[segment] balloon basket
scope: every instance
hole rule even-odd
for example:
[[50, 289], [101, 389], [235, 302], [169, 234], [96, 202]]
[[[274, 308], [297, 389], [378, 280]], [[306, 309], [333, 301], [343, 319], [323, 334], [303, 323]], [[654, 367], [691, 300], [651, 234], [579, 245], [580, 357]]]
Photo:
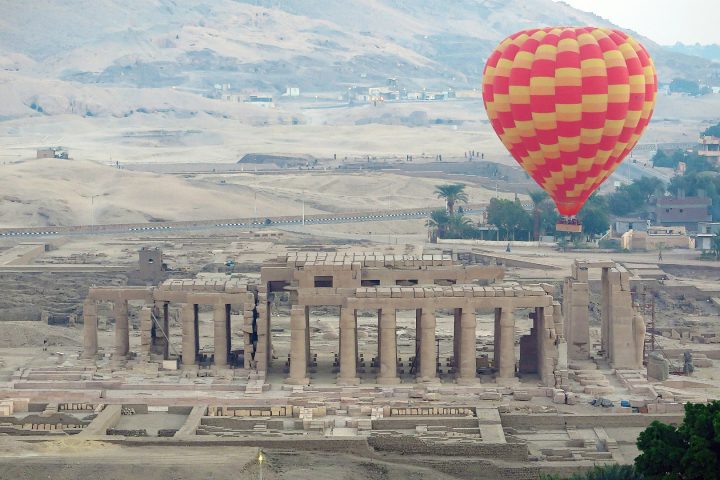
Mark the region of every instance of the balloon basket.
[[560, 232], [573, 233], [582, 233], [582, 225], [575, 223], [576, 224], [562, 223], [556, 223], [556, 231]]

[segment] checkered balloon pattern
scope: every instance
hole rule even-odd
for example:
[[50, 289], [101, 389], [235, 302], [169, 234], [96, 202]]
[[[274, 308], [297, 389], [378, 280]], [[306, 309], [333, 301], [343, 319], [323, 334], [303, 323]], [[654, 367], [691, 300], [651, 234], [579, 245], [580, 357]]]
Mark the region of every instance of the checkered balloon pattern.
[[651, 118], [657, 94], [657, 77], [653, 63], [646, 49], [632, 37], [618, 30], [590, 27], [554, 27], [521, 31], [505, 39], [488, 58], [483, 75], [482, 94], [488, 117], [495, 131], [514, 158], [555, 202], [561, 215], [575, 215], [587, 199], [612, 173], [637, 143]]

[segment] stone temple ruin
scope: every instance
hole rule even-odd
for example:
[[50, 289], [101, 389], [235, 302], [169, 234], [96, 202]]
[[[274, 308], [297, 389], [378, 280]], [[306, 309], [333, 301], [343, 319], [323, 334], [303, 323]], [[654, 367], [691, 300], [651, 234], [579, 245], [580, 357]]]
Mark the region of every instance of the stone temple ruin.
[[[97, 355], [98, 302], [111, 302], [115, 325], [114, 359], [127, 359], [129, 352], [128, 301], [144, 302], [140, 312], [140, 362], [149, 360], [151, 352], [161, 350], [164, 359], [170, 358], [168, 339], [170, 304], [177, 305], [182, 323], [181, 366], [189, 370], [198, 364], [198, 314], [200, 305], [212, 305], [214, 325], [214, 353], [212, 362], [215, 367], [228, 367], [233, 348], [231, 342], [231, 308], [240, 310], [243, 324], [242, 366], [264, 376], [272, 362], [272, 305], [267, 296], [287, 292], [290, 300], [290, 347], [288, 384], [309, 385], [308, 369], [311, 362], [310, 307], [339, 306], [339, 373], [336, 381], [338, 385], [359, 385], [357, 319], [359, 310], [377, 312], [378, 349], [376, 359], [378, 384], [400, 384], [395, 312], [402, 309], [414, 312], [416, 320], [415, 351], [409, 366], [418, 382], [439, 382], [436, 347], [436, 310], [452, 311], [454, 317], [451, 365], [456, 383], [467, 385], [478, 383], [476, 341], [476, 310], [494, 311], [494, 356], [487, 364], [494, 371], [496, 383], [508, 383], [516, 379], [517, 364], [521, 373], [537, 374], [542, 384], [550, 387], [561, 386], [567, 374], [567, 351], [560, 305], [552, 298], [550, 285], [497, 285], [504, 275], [500, 267], [455, 265], [448, 255], [430, 255], [421, 257], [360, 255], [285, 255], [262, 266], [260, 284], [246, 284], [235, 278], [222, 282], [205, 283], [193, 280], [169, 280], [157, 287], [92, 287], [84, 305], [84, 356], [89, 359]], [[530, 333], [520, 338], [519, 360], [515, 351], [515, 310], [532, 308]]]
[[[459, 262], [450, 255], [404, 255], [294, 251], [262, 263], [258, 276], [220, 275], [166, 280], [155, 286], [91, 287], [83, 306], [83, 347], [77, 359], [59, 359], [57, 366], [19, 368], [13, 379], [13, 396], [0, 405], [0, 432], [28, 435], [78, 434], [85, 438], [155, 436], [200, 443], [215, 436], [236, 445], [259, 445], [268, 448], [414, 455], [413, 460], [465, 478], [536, 478], [540, 471], [589, 465], [598, 461], [628, 462], [622, 451], [624, 430], [642, 428], [654, 420], [679, 421], [685, 397], [676, 389], [662, 388], [643, 371], [645, 322], [633, 307], [628, 270], [611, 261], [575, 261], [559, 292], [552, 284], [506, 281], [503, 266]], [[595, 345], [590, 331], [590, 271], [600, 269], [600, 341]], [[620, 388], [630, 400], [621, 404], [612, 394]], [[22, 410], [35, 411], [26, 423], [16, 415]], [[647, 369], [658, 370], [654, 356]], [[319, 328], [329, 323], [334, 335]], [[590, 407], [589, 398], [606, 408]], [[152, 427], [158, 417], [166, 423]]]

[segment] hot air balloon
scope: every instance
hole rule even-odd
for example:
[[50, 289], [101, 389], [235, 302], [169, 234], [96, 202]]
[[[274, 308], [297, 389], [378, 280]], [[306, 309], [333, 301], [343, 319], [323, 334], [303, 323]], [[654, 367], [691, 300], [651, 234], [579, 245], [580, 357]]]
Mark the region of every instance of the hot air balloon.
[[484, 71], [482, 86], [483, 101], [492, 126], [504, 145], [515, 159], [554, 201], [561, 215], [565, 216], [557, 228], [566, 231], [581, 231], [574, 217], [588, 198], [612, 173], [637, 143], [652, 115], [657, 93], [657, 79], [652, 60], [644, 47], [626, 33], [612, 29], [589, 27], [552, 27], [520, 31], [503, 40], [488, 58]]

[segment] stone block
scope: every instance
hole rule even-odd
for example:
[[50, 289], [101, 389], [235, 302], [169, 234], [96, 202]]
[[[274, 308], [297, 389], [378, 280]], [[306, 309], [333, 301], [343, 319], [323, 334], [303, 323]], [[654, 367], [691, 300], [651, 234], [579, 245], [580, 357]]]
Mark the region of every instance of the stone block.
[[531, 396], [530, 392], [521, 390], [522, 391], [517, 391], [513, 392], [513, 399], [517, 401], [530, 401], [532, 398], [532, 394]]
[[614, 393], [614, 388], [609, 386], [585, 386], [584, 389], [584, 393], [592, 395], [601, 395], [610, 394]]
[[494, 401], [498, 401], [502, 399], [502, 395], [498, 392], [488, 391], [484, 391], [486, 392], [481, 392], [479, 395], [479, 399], [482, 400]]

